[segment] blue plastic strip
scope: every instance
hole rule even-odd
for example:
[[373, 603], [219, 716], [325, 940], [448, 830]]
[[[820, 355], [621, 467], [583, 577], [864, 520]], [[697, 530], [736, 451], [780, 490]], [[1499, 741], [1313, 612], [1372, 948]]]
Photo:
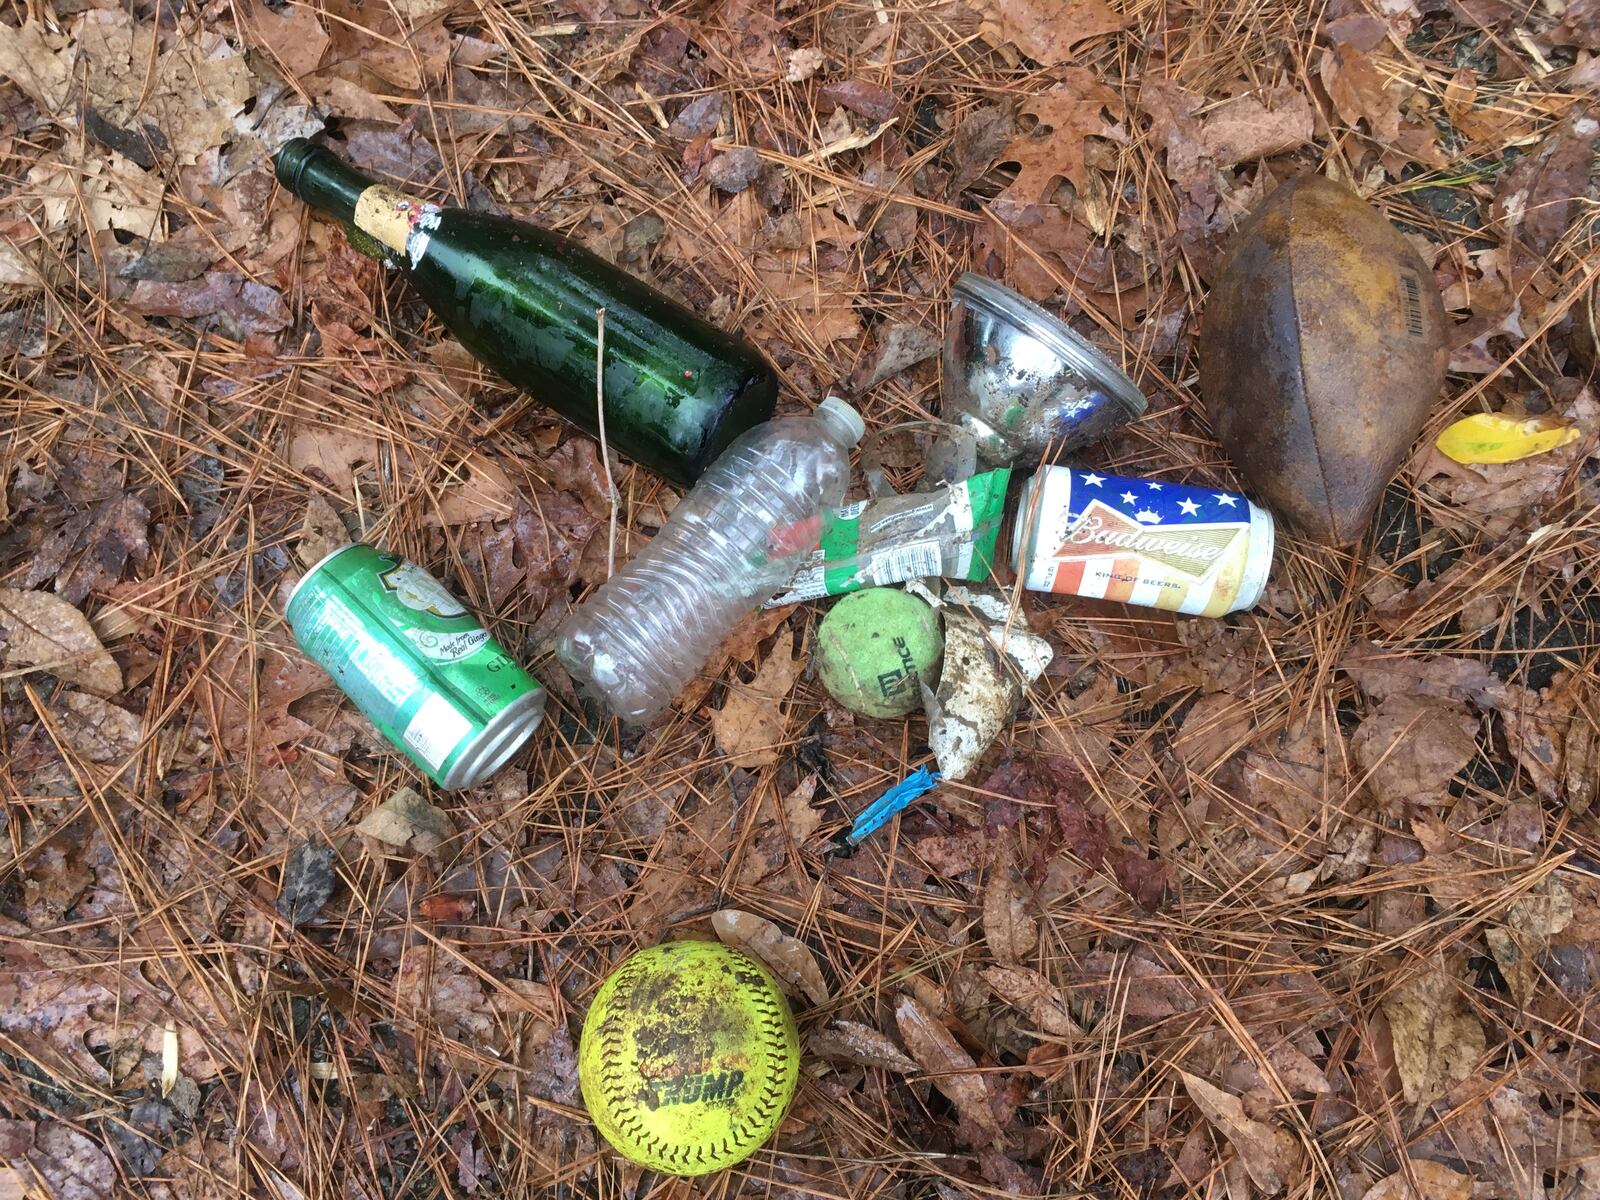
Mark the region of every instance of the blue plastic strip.
[[893, 786], [859, 814], [845, 840], [852, 846], [858, 845], [913, 802], [935, 788], [942, 778], [939, 773], [930, 771], [927, 766], [923, 766]]

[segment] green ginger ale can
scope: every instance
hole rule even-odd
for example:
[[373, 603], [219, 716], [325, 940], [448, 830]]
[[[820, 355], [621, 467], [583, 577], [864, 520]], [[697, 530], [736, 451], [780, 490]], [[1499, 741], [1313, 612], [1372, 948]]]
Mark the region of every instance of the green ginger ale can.
[[423, 568], [399, 556], [362, 544], [350, 544], [324, 557], [307, 571], [291, 595], [285, 613], [299, 648], [331, 675], [343, 691], [389, 740], [443, 789], [475, 787], [504, 765], [542, 722], [546, 691], [511, 658], [456, 598]]

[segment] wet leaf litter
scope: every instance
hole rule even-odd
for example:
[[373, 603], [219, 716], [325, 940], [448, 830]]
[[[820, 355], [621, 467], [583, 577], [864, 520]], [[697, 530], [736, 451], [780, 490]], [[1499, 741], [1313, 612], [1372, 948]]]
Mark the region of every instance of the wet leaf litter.
[[[661, 1176], [635, 1174], [598, 1141], [576, 1090], [576, 1031], [599, 982], [640, 945], [728, 934], [794, 987], [805, 1057], [800, 1092], [777, 1137], [719, 1185], [731, 1194], [1577, 1196], [1592, 1188], [1596, 770], [1594, 468], [1593, 87], [1600, 70], [1591, 4], [1167, 5], [991, 1], [933, 9], [715, 3], [689, 12], [613, 0], [520, 14], [495, 4], [321, 2], [180, 14], [61, 6], [0, 14], [0, 396], [0, 777], [8, 829], [0, 997], [7, 1084], [0, 1189], [69, 1195], [542, 1194], [552, 1183], [634, 1196], [678, 1194]], [[485, 372], [400, 282], [273, 183], [269, 153], [294, 136], [323, 136], [356, 166], [434, 202], [508, 212], [559, 231], [756, 345], [784, 380], [783, 412], [842, 391], [875, 431], [939, 415], [950, 287], [972, 269], [1038, 302], [1125, 371], [1151, 403], [1139, 420], [1061, 460], [1078, 470], [1270, 499], [1244, 469], [1207, 368], [1208, 307], [1239, 223], [1306, 171], [1335, 181], [1399, 232], [1441, 297], [1449, 370], [1348, 547], [1283, 527], [1260, 604], [1220, 619], [1017, 588], [1003, 538], [993, 579], [938, 589], [948, 672], [908, 717], [872, 718], [833, 701], [811, 661], [827, 599], [752, 618], [726, 641], [659, 726], [632, 732], [580, 707], [550, 653], [555, 628], [608, 572], [612, 487], [619, 564], [655, 537], [682, 494]], [[431, 571], [553, 695], [546, 726], [492, 778], [461, 792], [432, 787], [290, 642], [282, 606], [298, 573], [350, 538], [389, 546]], [[953, 748], [967, 757], [843, 857], [832, 849], [872, 803]], [[911, 495], [924, 461], [886, 453], [884, 476]]]

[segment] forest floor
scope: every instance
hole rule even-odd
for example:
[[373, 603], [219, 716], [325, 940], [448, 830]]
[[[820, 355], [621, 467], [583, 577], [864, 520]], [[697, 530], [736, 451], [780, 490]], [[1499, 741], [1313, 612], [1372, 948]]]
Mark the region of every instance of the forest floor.
[[[1585, 0], [889, 0], [653, 4], [650, 0], [0, 1], [0, 790], [0, 1195], [335, 1198], [466, 1196], [1212, 1196], [1560, 1200], [1600, 1197], [1600, 852], [1590, 809], [1600, 768], [1595, 191], [1600, 4]], [[1135, 475], [1237, 488], [1196, 384], [1197, 320], [1230, 230], [1281, 180], [1315, 169], [1351, 186], [1399, 226], [1436, 274], [1454, 327], [1450, 381], [1366, 540], [1337, 552], [1284, 532], [1263, 604], [1217, 620], [1025, 594], [1020, 610], [1056, 656], [978, 772], [933, 794], [847, 859], [829, 849], [852, 815], [929, 756], [925, 721], [856, 718], [829, 700], [805, 663], [822, 605], [782, 609], [747, 622], [663, 724], [639, 737], [584, 724], [550, 652], [550, 631], [606, 570], [609, 506], [593, 443], [477, 367], [404, 286], [274, 184], [267, 154], [286, 137], [322, 131], [343, 155], [436, 199], [507, 212], [557, 228], [751, 338], [781, 371], [786, 412], [847, 389], [875, 430], [938, 412], [938, 344], [957, 273], [976, 269], [1048, 304], [1123, 365], [1151, 400], [1148, 415], [1075, 461]], [[719, 909], [772, 921], [807, 1048], [799, 1096], [774, 1142], [735, 1170], [691, 1185], [631, 1168], [598, 1142], [576, 1087], [575, 1040], [590, 996], [622, 956], [665, 937], [710, 936]], [[281, 611], [302, 548], [334, 533], [399, 548], [440, 575], [553, 690], [548, 721], [508, 770], [464, 794], [431, 790], [292, 646]], [[1479, 411], [1549, 414], [1578, 425], [1578, 442], [1513, 464], [1459, 467], [1431, 447], [1448, 421]], [[618, 466], [620, 560], [657, 528], [673, 494], [643, 470]]]

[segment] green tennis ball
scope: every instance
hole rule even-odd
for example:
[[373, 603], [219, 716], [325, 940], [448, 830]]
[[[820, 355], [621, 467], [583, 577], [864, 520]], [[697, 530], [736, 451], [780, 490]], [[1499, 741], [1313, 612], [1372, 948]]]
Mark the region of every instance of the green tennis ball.
[[839, 703], [862, 715], [887, 718], [907, 715], [922, 705], [920, 681], [936, 684], [944, 647], [937, 616], [928, 602], [902, 591], [889, 588], [873, 588], [847, 595], [830, 610], [818, 629], [815, 657], [822, 684]]

